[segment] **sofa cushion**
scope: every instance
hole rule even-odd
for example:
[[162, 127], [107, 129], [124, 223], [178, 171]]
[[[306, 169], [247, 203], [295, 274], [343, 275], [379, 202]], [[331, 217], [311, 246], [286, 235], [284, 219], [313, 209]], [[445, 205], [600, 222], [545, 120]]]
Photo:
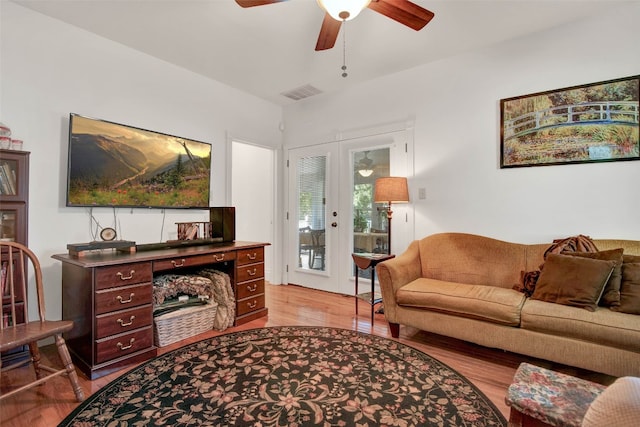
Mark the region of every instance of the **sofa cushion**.
[[521, 328], [554, 335], [597, 343], [640, 353], [640, 323], [637, 317], [615, 312], [605, 307], [599, 307], [593, 312], [574, 307], [555, 304], [536, 300], [528, 299], [523, 306], [521, 313]]
[[582, 257], [601, 260], [608, 260], [615, 261], [616, 263], [609, 279], [606, 284], [600, 300], [599, 305], [608, 307], [620, 305], [620, 287], [622, 279], [622, 273], [623, 251], [622, 247], [617, 249], [595, 252], [582, 252], [566, 253], [566, 255]]
[[622, 280], [620, 292], [620, 305], [612, 308], [613, 310], [625, 313], [640, 315], [640, 257], [636, 257], [639, 262], [627, 262], [622, 265]]
[[420, 278], [409, 283], [397, 291], [396, 297], [399, 305], [423, 308], [491, 322], [515, 326], [520, 324], [520, 310], [526, 298], [523, 294], [514, 290], [491, 286], [473, 285], [424, 278]]
[[547, 258], [531, 298], [548, 302], [585, 308], [590, 311], [595, 310], [605, 285], [609, 278], [615, 265], [615, 261], [609, 261], [555, 254], [549, 254]]

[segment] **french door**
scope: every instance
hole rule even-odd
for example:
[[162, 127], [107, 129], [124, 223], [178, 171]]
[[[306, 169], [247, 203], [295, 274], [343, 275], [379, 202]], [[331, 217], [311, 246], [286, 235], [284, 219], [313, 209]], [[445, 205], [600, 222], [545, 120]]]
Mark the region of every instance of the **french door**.
[[338, 142], [316, 146], [289, 150], [289, 208], [288, 212], [289, 224], [289, 246], [287, 266], [288, 274], [288, 282], [327, 291], [338, 292], [337, 285], [340, 266], [338, 244], [340, 233], [348, 223], [347, 218], [341, 218], [338, 194], [340, 181], [339, 148]]
[[[294, 148], [288, 151], [288, 190], [287, 231], [286, 282], [327, 291], [353, 295], [354, 287], [354, 271], [351, 252], [386, 252], [386, 208], [373, 202], [373, 190], [376, 178], [386, 176], [408, 176], [410, 171], [407, 130], [358, 138], [308, 147]], [[413, 234], [412, 209], [408, 206], [394, 205], [393, 228], [393, 248], [396, 253], [406, 248]]]

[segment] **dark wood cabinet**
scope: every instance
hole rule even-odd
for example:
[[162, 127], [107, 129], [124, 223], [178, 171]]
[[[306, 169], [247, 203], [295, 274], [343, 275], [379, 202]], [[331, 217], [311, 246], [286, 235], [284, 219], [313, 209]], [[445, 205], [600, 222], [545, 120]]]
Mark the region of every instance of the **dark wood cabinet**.
[[236, 324], [243, 324], [260, 317], [266, 315], [264, 283], [264, 247], [243, 249], [237, 252], [237, 260], [235, 288], [236, 304]]
[[[30, 153], [22, 151], [0, 150], [0, 239], [18, 242], [28, 246], [28, 219], [29, 159]], [[8, 305], [7, 288], [9, 281], [6, 275], [6, 254], [2, 253], [0, 257], [0, 291], [3, 308], [0, 321], [6, 326], [16, 323], [24, 323], [27, 319], [24, 303], [27, 297], [20, 292], [17, 293], [16, 298], [18, 302], [17, 308], [16, 319], [12, 319], [9, 310], [4, 309]], [[12, 352], [2, 353], [1, 357], [3, 366], [10, 364], [15, 360], [21, 360], [28, 355], [28, 349], [25, 347]], [[19, 279], [15, 277], [15, 283], [19, 283]], [[20, 274], [18, 269], [15, 274]]]
[[188, 273], [204, 267], [223, 271], [229, 275], [236, 299], [236, 326], [266, 315], [269, 310], [265, 307], [264, 266], [264, 243], [246, 242], [229, 242], [206, 245], [162, 249], [129, 253], [107, 251], [91, 252], [79, 257], [67, 254], [53, 255], [55, 259], [62, 261], [62, 302], [63, 320], [74, 320], [74, 329], [65, 337], [76, 366], [92, 380], [131, 364], [138, 363], [153, 357], [158, 353], [154, 341], [153, 306], [153, 279], [155, 275], [171, 273]]

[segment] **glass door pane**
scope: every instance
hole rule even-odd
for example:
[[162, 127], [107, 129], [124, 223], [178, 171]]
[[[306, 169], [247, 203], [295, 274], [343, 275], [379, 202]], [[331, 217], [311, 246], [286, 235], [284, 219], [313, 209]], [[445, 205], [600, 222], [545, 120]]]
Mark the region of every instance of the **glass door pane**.
[[9, 241], [26, 242], [26, 237], [23, 232], [24, 226], [21, 222], [22, 218], [26, 218], [25, 208], [25, 204], [15, 203], [3, 203], [0, 208], [0, 240]]
[[354, 186], [352, 190], [353, 196], [353, 247], [355, 253], [388, 253], [388, 236], [386, 210], [383, 204], [373, 202], [375, 181], [377, 178], [389, 176], [390, 164], [390, 148], [381, 148], [379, 149], [354, 152], [352, 170]]
[[17, 161], [9, 159], [0, 159], [0, 195], [5, 196], [16, 196], [18, 193], [18, 182], [17, 178], [19, 174], [17, 165]]
[[316, 156], [299, 158], [297, 164], [297, 176], [298, 236], [298, 267], [304, 269], [325, 271], [325, 229], [326, 207], [326, 174], [327, 160], [326, 156]]

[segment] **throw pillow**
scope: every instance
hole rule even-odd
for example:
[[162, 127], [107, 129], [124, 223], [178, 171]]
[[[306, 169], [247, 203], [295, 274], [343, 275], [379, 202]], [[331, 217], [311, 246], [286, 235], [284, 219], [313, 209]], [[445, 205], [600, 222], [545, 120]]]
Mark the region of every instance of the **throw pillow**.
[[[561, 239], [554, 239], [552, 244], [546, 249], [543, 256], [545, 261], [549, 254], [567, 254], [577, 252], [597, 252], [598, 250], [592, 239], [589, 236], [579, 235]], [[539, 277], [541, 271], [544, 265], [544, 260], [537, 271], [521, 271], [520, 282], [511, 288], [523, 293], [528, 297], [531, 297], [535, 289], [536, 283]]]
[[[622, 281], [620, 291], [620, 305], [615, 307], [611, 307], [612, 310], [625, 313], [634, 314], [640, 314], [640, 257], [635, 257], [639, 262], [625, 262], [622, 266]], [[631, 260], [631, 256], [625, 256], [625, 260]]]
[[521, 271], [520, 282], [519, 284], [513, 286], [512, 289], [516, 290], [525, 294], [525, 296], [530, 297], [533, 293], [535, 289], [535, 285], [538, 278], [540, 274], [539, 270], [535, 271], [528, 271], [530, 272]]
[[616, 263], [611, 275], [605, 286], [599, 305], [608, 307], [620, 305], [620, 287], [622, 279], [623, 248], [616, 249], [597, 252], [582, 252], [566, 253], [566, 255], [582, 257], [601, 260], [608, 260], [615, 261]]
[[589, 236], [581, 235], [560, 239], [555, 239], [552, 246], [547, 249], [544, 254], [545, 261], [549, 254], [553, 253], [556, 254], [563, 254], [577, 252], [597, 252], [598, 250], [592, 239]]
[[602, 260], [555, 254], [549, 254], [536, 285], [532, 298], [537, 300], [584, 308], [590, 311], [595, 311], [598, 301], [615, 265], [615, 261]]

